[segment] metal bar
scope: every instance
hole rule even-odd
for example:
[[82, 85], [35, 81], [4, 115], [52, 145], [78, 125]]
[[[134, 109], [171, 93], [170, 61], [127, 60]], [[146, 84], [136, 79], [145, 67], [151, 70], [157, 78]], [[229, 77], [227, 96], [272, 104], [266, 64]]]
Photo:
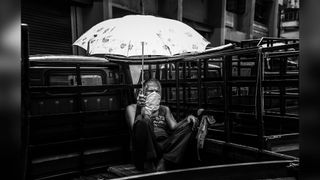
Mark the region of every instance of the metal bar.
[[[237, 76], [240, 77], [241, 73], [241, 63], [240, 56], [236, 56], [238, 57], [238, 61], [236, 61], [237, 63]], [[238, 96], [241, 96], [240, 92], [241, 94], [241, 87], [239, 86], [237, 86]]]
[[[263, 53], [261, 51], [261, 62], [260, 60], [261, 68], [261, 84], [260, 82], [261, 86], [260, 84], [261, 88], [261, 95], [260, 93], [261, 101], [262, 117], [262, 119], [265, 111], [265, 88], [262, 84], [263, 81], [264, 83], [265, 77], [265, 64], [264, 62], [266, 61], [266, 57], [268, 57]], [[264, 122], [263, 125], [264, 126]], [[262, 128], [264, 129], [264, 127]]]
[[262, 43], [265, 38], [266, 37], [262, 37], [259, 41], [257, 45], [258, 46]]
[[177, 109], [176, 112], [177, 120], [180, 121], [180, 92], [179, 77], [179, 62], [175, 62], [175, 73], [176, 87], [175, 85], [176, 89], [176, 105]]
[[[273, 115], [269, 113], [263, 116], [265, 117], [263, 118], [268, 119], [274, 119], [276, 122], [279, 118], [280, 119], [291, 121], [299, 121], [299, 116], [287, 116], [289, 115], [282, 116], [278, 115], [280, 114]], [[249, 113], [237, 112], [233, 112], [229, 111], [229, 114], [233, 116], [238, 116], [245, 118], [255, 118], [255, 114]], [[214, 109], [210, 109], [205, 111], [207, 112], [207, 113], [215, 115], [219, 114], [223, 115], [224, 114], [224, 110]], [[194, 108], [195, 111], [197, 109], [196, 104], [193, 104]], [[191, 106], [191, 103], [187, 103], [190, 104]]]
[[[83, 141], [87, 142], [104, 139], [116, 138], [120, 138], [120, 139], [125, 137], [129, 135], [128, 134], [127, 132], [119, 132], [119, 133], [111, 135], [105, 135], [101, 136], [89, 137], [82, 138]], [[80, 139], [74, 139], [72, 140], [66, 140], [55, 142], [47, 142], [40, 144], [31, 145], [28, 147], [33, 148], [35, 148], [49, 146], [54, 146], [62, 144], [69, 144], [73, 143], [74, 144], [79, 143]]]
[[[208, 65], [209, 67], [208, 62], [209, 64], [208, 59], [205, 59], [204, 62], [204, 80], [207, 80], [208, 76], [208, 72], [209, 70]], [[204, 86], [203, 90], [203, 94], [205, 107], [206, 109], [208, 102], [208, 97], [207, 99], [208, 91], [208, 87], [206, 86]]]
[[22, 106], [21, 105], [22, 115], [21, 121], [22, 137], [22, 141], [21, 145], [23, 149], [22, 152], [23, 161], [22, 172], [22, 179], [29, 179], [29, 173], [30, 163], [31, 165], [29, 158], [29, 149], [28, 147], [30, 143], [30, 126], [29, 109], [30, 105], [29, 88], [30, 84], [29, 83], [29, 63], [30, 65], [29, 58], [29, 30], [27, 25], [26, 24], [22, 24], [21, 28], [22, 36], [21, 34], [22, 42], [21, 40], [22, 50], [22, 61], [21, 86], [22, 90], [21, 93], [23, 101], [21, 102]]
[[255, 111], [258, 127], [259, 149], [263, 149], [265, 145], [264, 134], [264, 126], [263, 115], [263, 111], [262, 94], [263, 96], [262, 87], [262, 68], [263, 62], [262, 64], [263, 56], [261, 49], [260, 48], [258, 52], [257, 72], [257, 76], [256, 95], [256, 113]]
[[[286, 87], [284, 86], [280, 86], [279, 88], [280, 98], [279, 96], [280, 100], [280, 115], [285, 115], [286, 111], [285, 108], [286, 104], [286, 100], [284, 96], [285, 95], [285, 91]], [[281, 57], [280, 60], [280, 79], [283, 79], [285, 74], [286, 74], [286, 69], [287, 59], [285, 57]], [[281, 123], [280, 132], [282, 132], [282, 125]]]
[[[173, 57], [163, 57], [149, 58], [144, 57], [144, 64], [157, 64], [170, 63], [168, 62], [173, 63], [177, 61], [181, 61], [184, 57], [185, 59], [185, 55], [181, 55], [183, 56]], [[141, 59], [133, 58], [134, 57], [127, 58], [109, 57], [105, 57], [111, 62], [116, 63], [120, 63], [135, 64], [140, 65], [142, 63]]]
[[[244, 55], [256, 53], [258, 49], [258, 47], [248, 47], [250, 48], [232, 49], [227, 49], [219, 51], [213, 52], [188, 55], [176, 57], [164, 58], [163, 57], [159, 58], [147, 58], [147, 61], [144, 61], [145, 64], [158, 64], [179, 61], [195, 61], [198, 59], [212, 58], [231, 55]], [[133, 64], [140, 64], [142, 60], [134, 58], [127, 59], [129, 58], [108, 57], [106, 58], [111, 62], [118, 62]], [[267, 52], [284, 49], [293, 48], [299, 48], [299, 43], [292, 43], [292, 44], [270, 47], [263, 48], [262, 51]]]
[[[128, 98], [126, 98], [125, 92], [128, 92], [124, 90], [126, 89], [122, 89], [121, 87], [120, 92], [120, 96], [118, 95], [119, 96], [120, 106], [121, 107], [125, 108], [128, 104]], [[124, 78], [120, 78], [119, 83], [119, 84], [123, 84], [125, 83]], [[117, 69], [118, 73], [118, 74], [122, 74], [120, 73], [119, 72], [123, 72], [125, 71], [121, 69], [121, 65], [118, 70]]]
[[101, 110], [91, 111], [73, 112], [64, 113], [54, 114], [34, 115], [30, 115], [30, 117], [28, 118], [32, 119], [49, 118], [50, 120], [50, 118], [67, 117], [75, 117], [82, 116], [84, 117], [99, 114], [110, 114], [122, 112], [125, 109], [120, 109], [122, 110]]
[[[209, 180], [214, 179], [211, 177], [215, 177], [215, 179], [277, 179], [280, 177], [293, 177], [288, 170], [288, 166], [295, 161], [291, 158], [285, 158], [279, 154], [262, 152], [251, 151], [251, 149], [244, 151], [248, 154], [255, 152], [252, 154], [260, 154], [271, 159], [282, 159], [275, 161], [276, 160], [270, 161], [255, 162], [245, 163], [231, 164], [208, 166], [198, 167], [192, 168], [180, 169], [168, 171], [148, 173], [146, 174], [140, 174], [119, 179], [136, 180], [152, 180], [175, 179], [190, 179]], [[219, 144], [219, 147], [222, 147], [226, 144]], [[237, 149], [237, 146], [236, 148], [232, 148], [234, 153]], [[211, 144], [214, 142], [210, 142]]]
[[[169, 75], [168, 79], [172, 80], [172, 63], [169, 63]], [[172, 89], [171, 87], [167, 88], [169, 89], [168, 92], [170, 94], [168, 94], [171, 100], [173, 98]]]
[[225, 136], [225, 140], [228, 144], [230, 141], [230, 126], [229, 107], [229, 103], [232, 95], [229, 89], [230, 89], [228, 81], [229, 81], [229, 73], [231, 72], [232, 64], [232, 56], [226, 56], [228, 57], [223, 57], [224, 61], [223, 68], [223, 75], [224, 81], [223, 88], [224, 106], [224, 126]]
[[[225, 147], [226, 146], [231, 148], [227, 149], [230, 151], [231, 150], [236, 151], [239, 153], [247, 151], [246, 152], [245, 154], [250, 154], [253, 156], [257, 157], [258, 154], [261, 155], [273, 156], [275, 159], [273, 160], [279, 160], [279, 158], [283, 160], [298, 160], [298, 158], [293, 156], [282, 154], [266, 150], [262, 150], [257, 148], [252, 147], [238, 144], [234, 143], [228, 143], [223, 141], [211, 139], [207, 138], [209, 139], [206, 139], [207, 146], [206, 151], [207, 151], [215, 147], [215, 148], [218, 148], [218, 146], [216, 146], [212, 147], [213, 144], [217, 145], [221, 145], [220, 148], [221, 149], [223, 148], [224, 151]], [[215, 150], [216, 151], [218, 149], [215, 149]]]
[[[300, 39], [294, 38], [289, 38], [275, 37], [263, 37], [264, 40], [268, 40], [269, 39], [279, 41], [285, 41], [287, 40], [292, 41], [296, 41]], [[251, 39], [243, 40], [240, 42], [247, 42], [256, 41], [260, 41], [261, 38], [256, 38], [258, 39]]]
[[[91, 86], [79, 86], [81, 87], [73, 86], [34, 86], [30, 87], [31, 91], [34, 92], [43, 92], [51, 90], [54, 91], [59, 90], [69, 92], [67, 91], [71, 91], [73, 92], [79, 89], [83, 92], [90, 91], [108, 89], [114, 90], [122, 88], [131, 88], [133, 86], [131, 85], [129, 84], [117, 84], [111, 85], [113, 84], [107, 84], [109, 85]], [[134, 88], [140, 88], [140, 85], [133, 85]]]
[[80, 87], [82, 86], [81, 73], [80, 67], [79, 63], [76, 67], [76, 83], [77, 81], [76, 90], [77, 95], [76, 108], [77, 108], [76, 111], [82, 111], [81, 98], [81, 89]]
[[154, 77], [160, 81], [161, 77], [160, 76], [160, 65], [158, 64], [156, 64], [156, 77]]
[[97, 58], [87, 57], [88, 58], [80, 57], [71, 57], [74, 58], [74, 61], [70, 60], [69, 62], [68, 59], [70, 59], [70, 56], [60, 56], [44, 57], [40, 56], [42, 57], [30, 57], [30, 66], [35, 66], [54, 67], [74, 67], [79, 64], [81, 64], [87, 67], [114, 67], [119, 66], [119, 63], [113, 63], [101, 58]]
[[[78, 138], [80, 139], [79, 143], [79, 154], [80, 152], [79, 160], [79, 164], [80, 172], [84, 172], [84, 150], [83, 143], [81, 139], [83, 126], [82, 117], [77, 117], [78, 123], [76, 124], [78, 132]], [[82, 109], [82, 96], [80, 87], [82, 86], [81, 73], [80, 67], [79, 63], [76, 67], [76, 76], [77, 86], [76, 93], [77, 91], [76, 100], [76, 111], [81, 112], [85, 109]]]
[[197, 75], [198, 81], [197, 86], [198, 90], [197, 88], [198, 92], [198, 108], [201, 108], [202, 95], [201, 90], [202, 92], [201, 85], [201, 80], [202, 76], [201, 69], [201, 60], [200, 58], [197, 62]]
[[[188, 64], [188, 74], [189, 82], [191, 79], [191, 71], [192, 65], [191, 67], [191, 62], [187, 62]], [[191, 88], [189, 85], [188, 90], [188, 99], [192, 98], [191, 97]]]
[[270, 135], [265, 137], [266, 139], [266, 140], [270, 141], [280, 139], [289, 139], [298, 138], [300, 135], [300, 133], [288, 133], [286, 134]]
[[200, 54], [193, 56], [188, 56], [181, 60], [186, 61], [197, 61], [199, 59], [213, 58], [218, 57], [233, 55], [246, 55], [256, 53], [258, 49], [257, 47], [250, 47], [252, 48], [236, 49], [228, 50], [216, 52], [205, 54]]
[[149, 79], [152, 78], [153, 78], [152, 75], [152, 65], [150, 64], [149, 63], [148, 68]]
[[[123, 88], [140, 88], [140, 85], [120, 84], [118, 85], [112, 85], [90, 86], [82, 86], [78, 88], [82, 91], [82, 92], [99, 91], [107, 89], [114, 90], [115, 90]], [[51, 91], [49, 90], [55, 91], [59, 90], [67, 92], [71, 91], [74, 92], [77, 88], [76, 86], [34, 86], [29, 89], [33, 92], [42, 92]], [[262, 82], [262, 86], [264, 87], [269, 86], [298, 86], [299, 84], [299, 80], [297, 79], [291, 79], [275, 80], [269, 79], [271, 80], [266, 80]], [[234, 80], [229, 82], [230, 85], [234, 85], [245, 86], [243, 85], [254, 86], [255, 84], [255, 80]], [[222, 84], [225, 82], [222, 80], [210, 80], [206, 81], [201, 82], [208, 85], [213, 84]], [[191, 79], [184, 83], [185, 82], [180, 82], [181, 86], [186, 86], [191, 85], [197, 83], [197, 79]], [[167, 83], [167, 85], [175, 84], [173, 80], [168, 80], [166, 84], [166, 82], [162, 83], [162, 84], [165, 88]]]
[[284, 50], [291, 48], [299, 48], [299, 43], [294, 43], [296, 44], [290, 44], [278, 46], [268, 47], [262, 48], [263, 53], [264, 52], [268, 52], [276, 50], [286, 49]]
[[[184, 111], [184, 116], [187, 115], [187, 103], [186, 90], [186, 86], [183, 86], [183, 97]], [[186, 62], [184, 62], [183, 65], [183, 83], [186, 83], [187, 82], [186, 77]]]
[[33, 178], [33, 180], [42, 180], [59, 179], [73, 179], [75, 177], [80, 177], [83, 173], [77, 170], [70, 170], [62, 173], [61, 172], [59, 173], [57, 173], [53, 175], [48, 175], [48, 174], [43, 177], [37, 178]]
[[281, 57], [286, 56], [284, 57], [293, 56], [299, 56], [299, 51], [288, 51], [286, 52], [266, 52], [266, 56], [267, 54], [269, 58]]
[[[165, 64], [165, 72], [164, 70], [165, 76], [165, 82], [168, 83], [168, 65], [170, 64]], [[168, 90], [170, 89], [166, 88], [165, 91], [165, 102], [168, 103]]]

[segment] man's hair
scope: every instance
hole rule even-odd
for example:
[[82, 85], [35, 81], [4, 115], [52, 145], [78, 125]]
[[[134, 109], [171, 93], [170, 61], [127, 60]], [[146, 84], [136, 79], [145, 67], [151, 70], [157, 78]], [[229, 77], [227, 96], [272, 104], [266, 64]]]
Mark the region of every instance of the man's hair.
[[161, 93], [161, 89], [162, 91], [161, 83], [159, 82], [160, 81], [154, 78], [150, 78], [152, 79], [149, 79], [143, 83], [143, 85], [144, 91], [149, 83], [153, 83], [157, 84], [158, 88], [159, 87]]

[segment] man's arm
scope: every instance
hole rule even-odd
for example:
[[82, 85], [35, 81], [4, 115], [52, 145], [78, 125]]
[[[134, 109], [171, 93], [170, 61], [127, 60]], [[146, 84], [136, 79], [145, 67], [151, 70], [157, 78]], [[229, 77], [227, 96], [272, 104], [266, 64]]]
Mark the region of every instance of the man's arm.
[[[165, 106], [164, 106], [166, 109], [166, 117], [169, 128], [172, 130], [176, 129], [179, 125], [184, 123], [185, 122], [181, 121], [178, 123], [177, 123], [172, 114], [169, 107]], [[195, 130], [197, 125], [197, 121], [198, 121], [196, 117], [192, 115], [189, 115], [185, 120], [188, 124], [191, 123], [193, 124], [192, 129]]]
[[166, 111], [166, 118], [168, 125], [171, 130], [174, 130], [176, 128], [177, 124], [177, 123], [172, 114], [169, 108], [170, 107], [164, 106]]
[[135, 120], [136, 112], [136, 106], [137, 108], [136, 104], [132, 104], [126, 107], [126, 118], [127, 122], [131, 129], [131, 130], [133, 129], [133, 125]]

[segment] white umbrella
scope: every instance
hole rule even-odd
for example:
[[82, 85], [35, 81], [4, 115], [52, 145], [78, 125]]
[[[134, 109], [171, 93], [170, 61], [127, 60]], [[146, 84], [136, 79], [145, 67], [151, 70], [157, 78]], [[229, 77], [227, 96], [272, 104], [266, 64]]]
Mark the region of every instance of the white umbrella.
[[[145, 55], [166, 56], [171, 56], [188, 52], [203, 52], [209, 43], [206, 39], [202, 37], [199, 33], [187, 25], [177, 20], [163, 18], [147, 15], [129, 15], [121, 18], [117, 18], [104, 21], [94, 26], [85, 33], [77, 40], [73, 44], [81, 47], [91, 54], [119, 55], [127, 57], [136, 56], [141, 56], [142, 60], [142, 69], [143, 69], [144, 57]], [[143, 70], [142, 71], [142, 83], [143, 81]]]

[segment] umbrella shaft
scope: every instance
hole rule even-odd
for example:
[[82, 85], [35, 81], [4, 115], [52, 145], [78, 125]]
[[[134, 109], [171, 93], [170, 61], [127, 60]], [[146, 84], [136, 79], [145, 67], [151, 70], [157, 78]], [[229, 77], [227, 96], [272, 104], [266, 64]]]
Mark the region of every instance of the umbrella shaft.
[[142, 88], [143, 90], [144, 76], [144, 42], [141, 42], [142, 46], [142, 63], [141, 72], [142, 78], [141, 85], [142, 83]]

